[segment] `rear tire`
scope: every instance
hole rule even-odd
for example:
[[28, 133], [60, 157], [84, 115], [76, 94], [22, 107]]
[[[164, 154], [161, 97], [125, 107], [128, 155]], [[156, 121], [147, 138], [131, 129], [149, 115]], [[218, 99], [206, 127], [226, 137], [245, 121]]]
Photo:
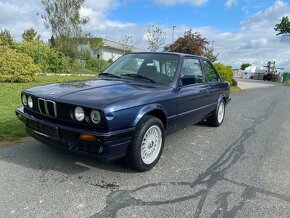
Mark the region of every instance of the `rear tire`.
[[165, 138], [164, 133], [164, 128], [163, 124], [160, 119], [153, 116], [145, 115], [138, 123], [136, 127], [135, 133], [131, 140], [131, 142], [126, 155], [125, 160], [126, 165], [131, 168], [141, 172], [146, 171], [152, 169], [156, 165], [159, 160], [163, 150]]
[[217, 127], [221, 125], [223, 122], [225, 115], [225, 102], [222, 98], [222, 100], [220, 100], [214, 112], [207, 120], [209, 125], [214, 126], [212, 127]]

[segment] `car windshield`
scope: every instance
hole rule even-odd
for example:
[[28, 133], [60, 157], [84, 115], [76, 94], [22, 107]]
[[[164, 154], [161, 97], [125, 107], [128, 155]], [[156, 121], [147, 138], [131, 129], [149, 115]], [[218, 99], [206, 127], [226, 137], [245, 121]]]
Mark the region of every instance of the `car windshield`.
[[120, 58], [105, 70], [101, 75], [111, 77], [118, 77], [137, 80], [150, 82], [155, 83], [169, 84], [173, 81], [178, 65], [180, 59], [178, 55], [172, 54], [138, 53], [128, 54]]

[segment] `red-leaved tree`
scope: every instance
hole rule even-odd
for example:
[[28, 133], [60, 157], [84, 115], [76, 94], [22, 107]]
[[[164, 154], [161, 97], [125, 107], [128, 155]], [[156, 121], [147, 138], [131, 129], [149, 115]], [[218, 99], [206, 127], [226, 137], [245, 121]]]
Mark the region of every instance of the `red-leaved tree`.
[[217, 55], [213, 55], [213, 46], [207, 39], [202, 37], [199, 33], [195, 32], [196, 33], [192, 33], [192, 30], [189, 30], [185, 32], [183, 37], [179, 37], [175, 42], [165, 47], [164, 50], [170, 52], [178, 52], [191, 54], [201, 56], [205, 56], [209, 58], [213, 62], [217, 60], [218, 53]]

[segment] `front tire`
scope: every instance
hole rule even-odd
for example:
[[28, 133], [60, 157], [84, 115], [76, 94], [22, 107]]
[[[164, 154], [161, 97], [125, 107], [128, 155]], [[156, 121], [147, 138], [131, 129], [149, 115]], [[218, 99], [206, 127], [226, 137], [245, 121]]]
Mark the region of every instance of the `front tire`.
[[163, 124], [160, 119], [153, 116], [146, 115], [138, 122], [135, 133], [132, 139], [125, 158], [125, 162], [129, 167], [141, 172], [146, 171], [152, 169], [156, 165], [159, 160], [163, 150], [165, 138], [164, 133], [164, 128]]
[[225, 102], [222, 98], [218, 104], [217, 107], [214, 112], [208, 119], [208, 124], [214, 127], [216, 127], [220, 126], [223, 122], [225, 115]]

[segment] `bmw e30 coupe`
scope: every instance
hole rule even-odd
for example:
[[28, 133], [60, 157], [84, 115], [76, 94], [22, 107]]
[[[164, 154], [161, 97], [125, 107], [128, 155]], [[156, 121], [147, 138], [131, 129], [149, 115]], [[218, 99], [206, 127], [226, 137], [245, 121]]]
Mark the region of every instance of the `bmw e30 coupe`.
[[130, 53], [121, 57], [100, 73], [98, 77], [91, 80], [49, 85], [31, 88], [21, 92], [23, 107], [16, 110], [16, 116], [25, 123], [27, 133], [43, 143], [63, 148], [72, 151], [89, 155], [103, 160], [113, 160], [123, 157], [128, 166], [139, 171], [147, 171], [156, 165], [162, 153], [166, 135], [189, 124], [193, 124], [205, 120], [212, 126], [220, 126], [224, 121], [226, 104], [230, 102], [229, 84], [223, 81], [211, 62], [206, 58], [187, 54], [175, 53], [155, 53], [144, 52], [140, 53]]

